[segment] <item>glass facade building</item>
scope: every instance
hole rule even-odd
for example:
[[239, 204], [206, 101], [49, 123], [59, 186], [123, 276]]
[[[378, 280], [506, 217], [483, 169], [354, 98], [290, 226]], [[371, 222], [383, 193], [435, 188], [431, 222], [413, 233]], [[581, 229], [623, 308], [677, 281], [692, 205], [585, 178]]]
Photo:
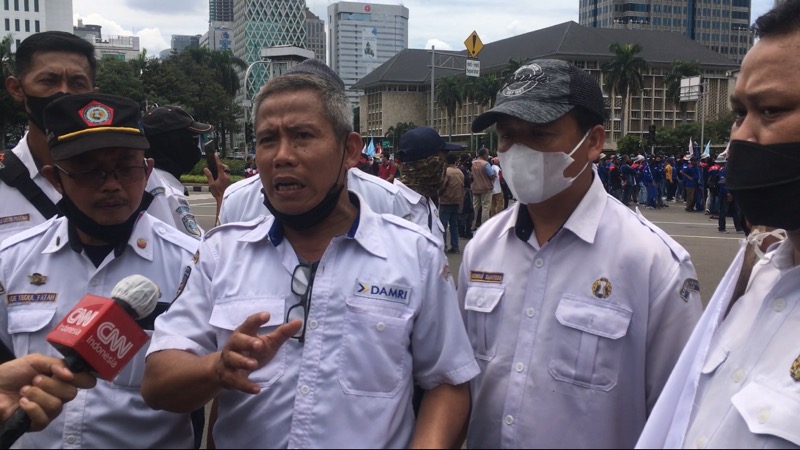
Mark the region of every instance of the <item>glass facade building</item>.
[[408, 27], [409, 9], [403, 6], [385, 5], [355, 2], [338, 2], [328, 6], [330, 67], [338, 73], [343, 80], [347, 89], [348, 96], [354, 105], [358, 105], [360, 92], [349, 90], [355, 83], [401, 51], [408, 47]]
[[641, 0], [637, 1], [615, 0], [579, 0], [579, 24], [594, 28], [618, 28], [678, 32], [737, 62], [741, 61], [753, 42], [753, 37], [749, 28], [751, 16], [751, 0]]

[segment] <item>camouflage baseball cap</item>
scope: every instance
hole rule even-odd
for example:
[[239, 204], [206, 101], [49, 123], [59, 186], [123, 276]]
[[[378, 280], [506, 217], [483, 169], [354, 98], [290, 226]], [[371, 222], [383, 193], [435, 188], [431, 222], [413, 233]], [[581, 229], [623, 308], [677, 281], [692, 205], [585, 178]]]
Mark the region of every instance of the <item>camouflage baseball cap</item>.
[[494, 124], [501, 115], [508, 115], [534, 124], [545, 124], [555, 121], [576, 107], [580, 107], [589, 112], [595, 114], [601, 118], [605, 118], [605, 107], [602, 92], [598, 83], [593, 77], [584, 71], [565, 61], [549, 59], [532, 60], [518, 69], [505, 83], [496, 96], [496, 106], [477, 117], [472, 124], [472, 132], [479, 132]]

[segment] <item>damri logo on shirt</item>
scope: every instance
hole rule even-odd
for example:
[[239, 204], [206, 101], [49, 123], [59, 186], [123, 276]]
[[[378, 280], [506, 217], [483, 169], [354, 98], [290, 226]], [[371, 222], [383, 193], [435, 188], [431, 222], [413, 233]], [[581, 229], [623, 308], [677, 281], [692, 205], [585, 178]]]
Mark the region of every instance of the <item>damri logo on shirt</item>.
[[392, 285], [385, 285], [361, 281], [357, 281], [354, 293], [354, 295], [365, 298], [394, 302], [408, 305], [412, 290], [408, 287]]

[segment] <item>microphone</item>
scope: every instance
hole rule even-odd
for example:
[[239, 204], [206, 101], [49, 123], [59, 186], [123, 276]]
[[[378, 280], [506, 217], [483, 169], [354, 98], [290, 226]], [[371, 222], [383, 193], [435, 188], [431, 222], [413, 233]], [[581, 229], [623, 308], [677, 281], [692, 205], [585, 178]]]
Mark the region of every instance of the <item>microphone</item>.
[[[89, 372], [107, 381], [113, 380], [119, 373], [135, 356], [147, 341], [149, 337], [136, 322], [152, 314], [161, 295], [157, 285], [142, 275], [132, 275], [123, 279], [113, 288], [110, 299], [89, 294], [85, 295], [46, 337], [47, 341], [63, 354], [66, 365], [73, 372]], [[0, 448], [7, 449], [20, 437], [30, 429], [30, 419], [20, 407], [12, 415], [0, 429]]]

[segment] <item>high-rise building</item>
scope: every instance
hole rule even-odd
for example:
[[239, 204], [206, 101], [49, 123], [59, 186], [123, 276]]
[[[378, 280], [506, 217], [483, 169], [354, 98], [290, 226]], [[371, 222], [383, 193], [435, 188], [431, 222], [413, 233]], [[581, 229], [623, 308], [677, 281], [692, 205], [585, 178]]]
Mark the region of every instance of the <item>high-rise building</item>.
[[641, 0], [637, 1], [623, 0], [579, 0], [579, 21], [581, 25], [594, 28], [618, 28], [678, 32], [737, 62], [741, 62], [748, 49], [752, 46], [753, 38], [750, 28], [751, 10], [751, 0]]
[[391, 58], [408, 47], [408, 27], [409, 9], [403, 6], [374, 4], [355, 2], [338, 2], [328, 6], [330, 59], [329, 64], [340, 76], [348, 89], [348, 97], [354, 105], [358, 103], [360, 92], [349, 90], [352, 85]]
[[71, 1], [59, 0], [2, 0], [2, 9], [0, 9], [0, 35], [4, 36], [11, 34], [13, 39], [12, 46], [12, 51], [16, 52], [16, 46], [27, 37], [38, 32], [51, 31], [60, 31], [73, 33], [73, 10]]
[[209, 22], [234, 22], [234, 0], [209, 0]]
[[181, 53], [184, 49], [190, 46], [199, 46], [201, 35], [172, 35], [171, 40], [171, 49], [177, 53]]
[[306, 6], [305, 10], [306, 20], [305, 18], [306, 37], [306, 49], [313, 51], [316, 59], [323, 61], [326, 61], [326, 40], [325, 25], [324, 21], [310, 11]]
[[[240, 58], [249, 65], [261, 60], [261, 50], [267, 48], [286, 45], [305, 48], [306, 44], [306, 29], [305, 0], [239, 0], [234, 3], [234, 55]], [[250, 99], [257, 90], [267, 81], [269, 71], [265, 64], [254, 64], [251, 69], [246, 85], [247, 90], [239, 91]], [[245, 72], [241, 72], [240, 77], [244, 81]]]

